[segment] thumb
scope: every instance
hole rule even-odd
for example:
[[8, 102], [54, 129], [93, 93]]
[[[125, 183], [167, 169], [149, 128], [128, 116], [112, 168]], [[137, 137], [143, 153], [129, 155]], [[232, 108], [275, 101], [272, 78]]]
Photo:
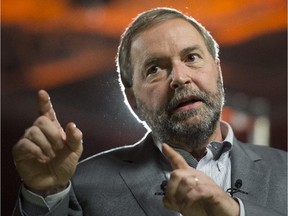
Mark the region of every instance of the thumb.
[[66, 132], [66, 141], [68, 146], [71, 150], [72, 151], [80, 155], [81, 155], [83, 149], [82, 142], [83, 142], [82, 139], [83, 136], [81, 131], [76, 126], [74, 123], [71, 122], [67, 124], [65, 132]]
[[163, 145], [162, 143], [162, 149], [163, 153], [166, 157], [170, 163], [173, 169], [183, 169], [190, 168], [190, 167], [182, 156], [171, 147], [168, 145], [164, 143]]

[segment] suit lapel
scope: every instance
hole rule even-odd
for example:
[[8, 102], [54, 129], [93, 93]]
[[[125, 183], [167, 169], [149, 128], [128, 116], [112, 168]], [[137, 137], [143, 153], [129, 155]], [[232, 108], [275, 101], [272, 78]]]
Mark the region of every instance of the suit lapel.
[[[126, 166], [121, 169], [120, 174], [126, 184], [129, 188], [146, 215], [151, 216], [159, 215], [172, 216], [180, 215], [178, 213], [166, 210], [162, 203], [162, 196], [156, 196], [154, 192], [161, 192], [160, 185], [165, 178], [164, 170], [161, 164], [165, 163], [164, 157], [154, 144], [152, 139], [149, 135], [144, 141], [140, 150], [135, 154], [133, 159]], [[271, 170], [261, 158], [261, 157], [249, 148], [239, 144], [238, 141], [235, 141], [231, 153], [231, 181], [233, 186], [237, 179], [242, 179], [242, 185], [241, 190], [248, 192], [248, 195], [241, 193], [236, 193], [235, 196], [241, 199], [264, 205], [266, 204], [268, 196], [269, 185], [269, 181], [271, 173]]]
[[163, 169], [159, 160], [165, 160], [158, 148], [155, 146], [151, 137], [147, 137], [144, 144], [142, 149], [138, 153], [134, 155], [134, 160], [120, 171], [120, 174], [127, 185], [133, 194], [135, 198], [141, 207], [144, 211], [146, 215], [150, 215], [152, 216], [159, 215], [172, 216], [179, 215], [179, 213], [175, 213], [164, 208], [162, 201], [162, 196], [156, 195], [155, 196], [155, 192], [161, 192], [160, 185], [165, 178], [165, 174]]
[[240, 189], [248, 193], [248, 195], [241, 193], [234, 194], [235, 196], [241, 199], [254, 202], [263, 205], [267, 202], [268, 194], [269, 181], [271, 172], [271, 170], [263, 161], [259, 155], [244, 146], [240, 146], [239, 142], [235, 140], [231, 154], [232, 187], [238, 178], [242, 180], [242, 186]]

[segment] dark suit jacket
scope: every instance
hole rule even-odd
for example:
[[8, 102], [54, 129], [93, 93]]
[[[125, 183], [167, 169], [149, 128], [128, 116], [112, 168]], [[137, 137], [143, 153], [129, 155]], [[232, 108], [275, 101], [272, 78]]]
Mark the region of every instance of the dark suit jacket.
[[[154, 144], [150, 133], [145, 139], [134, 145], [115, 149], [96, 155], [81, 162], [78, 166], [75, 174], [72, 180], [72, 189], [69, 195], [60, 203], [48, 215], [68, 215], [129, 216], [161, 216], [171, 216], [180, 214], [164, 209], [162, 202], [162, 197], [153, 195], [160, 190], [160, 184], [165, 178], [163, 169], [170, 166], [159, 150]], [[246, 216], [266, 216], [287, 215], [287, 156], [286, 152], [274, 149], [248, 144], [243, 144], [235, 140], [231, 154], [232, 174], [232, 184], [238, 179], [242, 179], [243, 184], [241, 189], [249, 194], [236, 193], [235, 196], [241, 199], [244, 204]], [[19, 206], [19, 202], [16, 208], [15, 215], [19, 214]]]

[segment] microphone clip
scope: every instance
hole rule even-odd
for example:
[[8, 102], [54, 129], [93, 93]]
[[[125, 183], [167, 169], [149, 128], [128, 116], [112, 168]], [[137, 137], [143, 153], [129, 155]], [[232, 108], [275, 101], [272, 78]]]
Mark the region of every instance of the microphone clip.
[[246, 192], [239, 189], [242, 187], [242, 181], [241, 179], [237, 179], [234, 185], [236, 187], [229, 188], [225, 191], [231, 195], [232, 198], [234, 194], [240, 192], [238, 193], [242, 193], [248, 195], [248, 192]]
[[155, 195], [165, 195], [165, 190], [167, 186], [168, 182], [169, 181], [166, 180], [162, 181], [161, 185], [160, 186], [160, 187], [162, 191], [163, 192], [155, 192]]

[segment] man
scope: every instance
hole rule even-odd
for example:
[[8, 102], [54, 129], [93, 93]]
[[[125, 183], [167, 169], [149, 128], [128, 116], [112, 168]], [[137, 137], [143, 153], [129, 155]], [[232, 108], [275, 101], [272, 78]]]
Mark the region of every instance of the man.
[[286, 153], [279, 150], [241, 143], [237, 141], [230, 126], [220, 120], [224, 99], [223, 83], [217, 44], [206, 29], [194, 20], [173, 9], [159, 8], [140, 14], [123, 34], [119, 48], [117, 62], [122, 88], [131, 109], [138, 118], [152, 130], [137, 144], [116, 149], [96, 155], [77, 164], [82, 152], [82, 133], [73, 123], [69, 123], [64, 131], [57, 120], [48, 95], [45, 91], [39, 91], [39, 105], [41, 114], [14, 147], [13, 154], [17, 170], [24, 183], [14, 213], [16, 215], [146, 215], [221, 215], [286, 215], [287, 202], [286, 195]]

